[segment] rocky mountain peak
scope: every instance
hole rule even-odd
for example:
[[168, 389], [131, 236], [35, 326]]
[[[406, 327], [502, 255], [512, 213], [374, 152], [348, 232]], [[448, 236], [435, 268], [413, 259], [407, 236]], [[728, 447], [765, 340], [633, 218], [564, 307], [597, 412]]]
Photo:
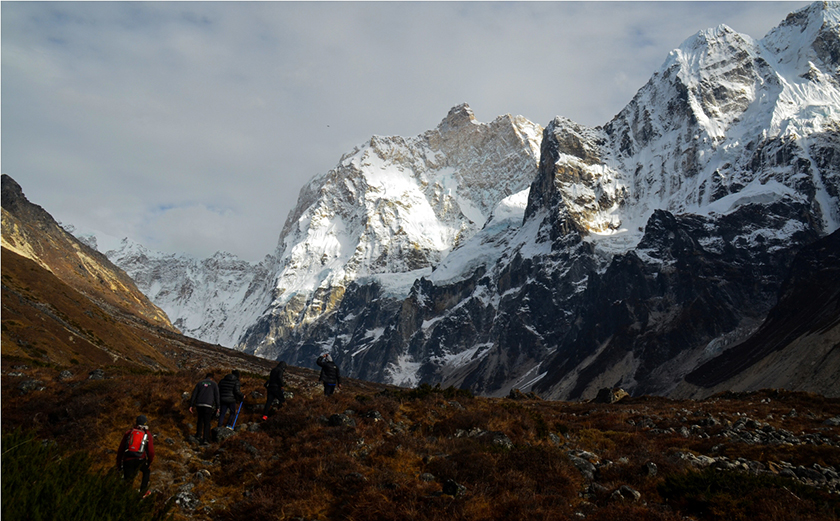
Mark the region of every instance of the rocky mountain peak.
[[779, 64], [791, 64], [801, 74], [807, 74], [812, 64], [816, 64], [836, 79], [838, 78], [838, 65], [840, 65], [840, 8], [840, 2], [815, 2], [807, 7], [792, 13], [777, 27], [770, 31], [762, 41], [763, 45], [775, 54]]
[[6, 174], [2, 174], [2, 207], [5, 208], [9, 211], [14, 211], [24, 197], [22, 189], [16, 181]]
[[12, 178], [6, 174], [2, 174], [2, 209], [27, 223], [41, 228], [58, 227], [58, 223], [53, 219], [51, 215], [40, 206], [32, 203], [27, 199], [20, 185]]
[[119, 308], [124, 311], [140, 316], [157, 325], [167, 328], [173, 328], [166, 314], [149, 300], [136, 286], [130, 277], [101, 253], [91, 248], [64, 230], [46, 210], [28, 200], [19, 184], [8, 175], [2, 174], [2, 247], [32, 261], [49, 271], [64, 283], [95, 301]]
[[[282, 339], [337, 308], [349, 286], [357, 280], [375, 281], [391, 294], [406, 296], [412, 283], [480, 230], [502, 200], [527, 189], [536, 172], [542, 128], [522, 117], [502, 116], [489, 123], [478, 123], [470, 107], [464, 103], [451, 109], [438, 128], [413, 137], [376, 137], [345, 155], [333, 170], [312, 180], [302, 191], [298, 205], [289, 216], [277, 253], [279, 264], [274, 303], [264, 320], [282, 323], [283, 332], [272, 330], [270, 346], [254, 346], [256, 334], [243, 340], [260, 354], [278, 349]], [[261, 328], [259, 342], [264, 345], [265, 330]]]
[[451, 131], [473, 123], [476, 121], [473, 111], [466, 102], [452, 108], [447, 115], [438, 126], [441, 133], [446, 133]]

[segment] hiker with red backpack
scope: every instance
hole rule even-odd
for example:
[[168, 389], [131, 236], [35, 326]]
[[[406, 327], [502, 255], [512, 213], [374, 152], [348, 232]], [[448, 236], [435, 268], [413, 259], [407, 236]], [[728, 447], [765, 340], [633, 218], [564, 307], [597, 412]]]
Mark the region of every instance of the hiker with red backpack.
[[213, 378], [213, 373], [207, 373], [204, 380], [197, 383], [191, 396], [189, 411], [193, 413], [196, 408], [197, 418], [196, 437], [199, 441], [201, 445], [208, 445], [210, 440], [211, 422], [216, 413], [219, 409], [220, 403], [219, 389]]
[[[234, 410], [237, 401], [241, 404], [244, 399], [244, 395], [241, 391], [240, 386], [240, 372], [234, 369], [231, 373], [225, 376], [218, 384], [221, 405], [220, 409], [218, 427], [220, 428], [224, 426], [231, 428], [235, 420], [234, 415], [238, 412]], [[230, 411], [230, 415], [226, 423], [225, 418], [228, 411]]]
[[118, 469], [124, 473], [124, 478], [130, 485], [134, 480], [138, 472], [142, 473], [140, 492], [144, 497], [150, 494], [148, 490], [150, 478], [150, 467], [155, 455], [154, 452], [153, 437], [147, 425], [147, 419], [145, 415], [139, 415], [136, 420], [135, 425], [125, 433], [117, 451], [116, 463]]

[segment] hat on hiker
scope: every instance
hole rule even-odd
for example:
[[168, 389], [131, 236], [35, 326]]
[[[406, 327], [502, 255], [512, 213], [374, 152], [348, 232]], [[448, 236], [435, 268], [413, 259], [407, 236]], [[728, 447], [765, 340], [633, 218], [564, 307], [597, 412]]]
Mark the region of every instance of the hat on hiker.
[[145, 415], [141, 415], [137, 417], [136, 422], [137, 425], [146, 425], [147, 421], [147, 417]]

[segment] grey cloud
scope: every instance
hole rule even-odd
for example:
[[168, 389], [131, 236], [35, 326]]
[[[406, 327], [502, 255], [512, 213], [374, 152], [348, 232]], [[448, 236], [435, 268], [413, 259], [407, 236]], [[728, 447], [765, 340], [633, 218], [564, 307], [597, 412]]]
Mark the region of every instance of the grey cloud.
[[543, 125], [559, 114], [591, 126], [604, 124], [625, 105], [675, 47], [697, 31], [724, 23], [757, 39], [805, 2], [512, 2], [333, 2], [82, 2], [2, 2], [2, 169], [20, 182], [28, 196], [64, 222], [132, 238], [156, 249], [206, 256], [223, 249], [253, 261], [274, 250], [281, 227], [302, 186], [313, 176], [334, 167], [341, 155], [374, 134], [412, 136], [436, 126], [454, 104], [469, 102], [481, 122], [505, 113], [520, 114]]

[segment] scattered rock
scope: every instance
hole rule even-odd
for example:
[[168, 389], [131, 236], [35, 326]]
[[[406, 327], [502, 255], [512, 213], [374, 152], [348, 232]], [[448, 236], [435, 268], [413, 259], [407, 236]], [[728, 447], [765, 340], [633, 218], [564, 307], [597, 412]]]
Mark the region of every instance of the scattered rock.
[[346, 414], [332, 414], [328, 419], [328, 425], [333, 427], [344, 426], [352, 427], [356, 427], [356, 423], [355, 420]]
[[528, 399], [537, 400], [541, 398], [533, 392], [524, 393], [519, 389], [511, 389], [508, 398], [515, 400], [523, 400]]
[[587, 490], [587, 494], [592, 498], [605, 497], [609, 494], [609, 489], [603, 485], [596, 482], [592, 482], [589, 486]]
[[383, 417], [379, 411], [370, 411], [364, 415], [366, 418], [371, 419], [375, 422], [382, 421], [383, 421]]
[[584, 478], [590, 481], [594, 481], [595, 477], [596, 468], [594, 464], [587, 460], [575, 455], [569, 454], [568, 456], [575, 467], [580, 471]]
[[449, 479], [443, 484], [442, 491], [445, 494], [455, 497], [462, 495], [466, 492], [466, 487], [458, 483], [451, 479]]
[[606, 388], [602, 388], [598, 393], [596, 397], [592, 402], [596, 403], [613, 404], [630, 395], [624, 390], [619, 388], [615, 389]]
[[658, 472], [658, 468], [656, 464], [652, 462], [647, 462], [643, 467], [642, 471], [643, 475], [651, 477], [656, 476]]
[[195, 484], [189, 483], [180, 487], [175, 496], [175, 502], [184, 512], [192, 512], [200, 506], [200, 502], [197, 495], [192, 490]]
[[393, 420], [389, 420], [389, 425], [392, 434], [400, 434], [406, 432], [405, 423], [401, 421], [395, 422]]
[[22, 381], [18, 384], [17, 389], [21, 391], [21, 395], [27, 394], [33, 391], [42, 391], [46, 389], [43, 384], [43, 382], [39, 380], [30, 379]]
[[420, 480], [426, 482], [431, 482], [435, 481], [435, 476], [430, 473], [421, 473], [419, 477]]
[[211, 475], [209, 471], [205, 469], [198, 470], [193, 476], [193, 483], [201, 483], [205, 481], [211, 477]]
[[509, 450], [514, 448], [514, 445], [507, 435], [501, 432], [491, 431], [486, 431], [475, 437], [481, 440], [503, 448]]
[[800, 466], [793, 469], [796, 476], [804, 480], [809, 480], [817, 483], [821, 483], [827, 481], [826, 477], [819, 471], [815, 469]]
[[571, 450], [567, 453], [584, 459], [593, 463], [599, 461], [599, 457], [593, 453], [585, 450], [575, 449], [576, 450]]
[[213, 440], [217, 442], [221, 442], [235, 435], [236, 431], [232, 429], [225, 427], [219, 427], [211, 429], [211, 435]]
[[679, 458], [698, 468], [712, 467], [720, 470], [745, 472], [755, 475], [776, 475], [792, 479], [806, 485], [815, 486], [828, 490], [840, 491], [840, 474], [832, 467], [823, 467], [815, 463], [812, 469], [802, 466], [796, 467], [787, 462], [770, 462], [766, 465], [757, 461], [753, 461], [743, 458], [732, 460], [724, 456], [712, 457], [702, 455], [696, 456], [690, 453], [677, 453]]
[[91, 380], [101, 380], [105, 379], [105, 374], [104, 370], [100, 369], [95, 369], [89, 373], [88, 379]]
[[641, 500], [641, 493], [634, 489], [626, 485], [623, 485], [613, 492], [610, 497], [612, 500], [621, 501], [631, 501], [635, 502]]
[[57, 380], [60, 381], [66, 381], [70, 379], [74, 376], [72, 372], [68, 370], [62, 370], [58, 375]]
[[259, 450], [255, 447], [249, 443], [243, 440], [241, 441], [240, 442], [242, 447], [248, 452], [255, 456], [259, 456]]

